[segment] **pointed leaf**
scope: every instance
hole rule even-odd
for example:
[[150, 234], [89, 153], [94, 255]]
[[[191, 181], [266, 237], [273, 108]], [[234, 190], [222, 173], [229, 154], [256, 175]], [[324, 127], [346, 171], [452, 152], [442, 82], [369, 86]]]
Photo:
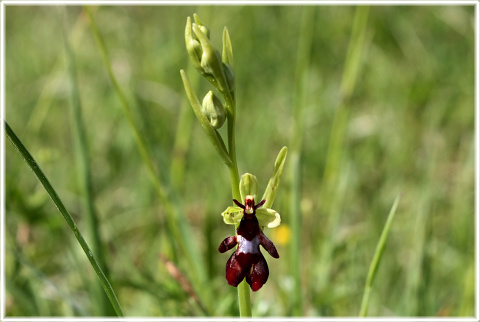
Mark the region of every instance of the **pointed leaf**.
[[229, 34], [227, 27], [225, 27], [223, 33], [223, 44], [222, 57], [222, 61], [227, 64], [233, 69], [234, 65], [233, 55], [233, 51], [231, 42]]
[[279, 153], [275, 162], [274, 169], [264, 194], [261, 200], [265, 199], [266, 201], [263, 207], [266, 208], [270, 208], [272, 205], [275, 198], [282, 173], [287, 153], [287, 147], [283, 147]]

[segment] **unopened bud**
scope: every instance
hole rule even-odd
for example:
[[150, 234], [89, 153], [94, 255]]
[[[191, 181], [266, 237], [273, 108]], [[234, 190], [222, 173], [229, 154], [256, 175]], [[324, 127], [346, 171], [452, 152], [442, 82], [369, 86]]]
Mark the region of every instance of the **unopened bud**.
[[196, 37], [192, 32], [192, 25], [190, 17], [188, 17], [187, 20], [185, 32], [185, 39], [187, 51], [189, 55], [192, 62], [197, 70], [204, 71], [200, 63], [202, 58], [203, 50], [201, 45], [199, 41]]
[[209, 28], [204, 25], [201, 21], [198, 15], [196, 14], [193, 15], [196, 24], [200, 27], [201, 31], [206, 35], [206, 37], [210, 39], [210, 32]]
[[205, 73], [212, 75], [217, 83], [216, 87], [223, 93], [229, 88], [226, 82], [222, 59], [220, 53], [212, 45], [204, 32], [200, 28], [196, 23], [192, 24], [192, 29], [194, 33], [200, 42], [202, 47], [201, 68]]
[[221, 128], [225, 121], [226, 117], [225, 109], [221, 101], [216, 97], [212, 91], [209, 91], [204, 98], [202, 104], [202, 112], [205, 114], [209, 121], [211, 126], [215, 129]]

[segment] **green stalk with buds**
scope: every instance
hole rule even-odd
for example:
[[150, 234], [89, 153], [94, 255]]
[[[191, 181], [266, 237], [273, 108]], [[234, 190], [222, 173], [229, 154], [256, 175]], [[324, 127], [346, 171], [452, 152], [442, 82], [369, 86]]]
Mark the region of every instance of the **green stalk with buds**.
[[[235, 205], [229, 207], [222, 214], [225, 223], [235, 225], [236, 236], [226, 238], [219, 248], [222, 253], [237, 245], [237, 241], [245, 240], [245, 243], [239, 242], [237, 250], [227, 262], [226, 275], [229, 284], [238, 287], [238, 296], [240, 317], [251, 317], [250, 291], [249, 284], [253, 291], [257, 291], [266, 281], [268, 277], [268, 269], [262, 255], [257, 253], [249, 257], [248, 267], [235, 262], [235, 256], [241, 248], [243, 244], [251, 242], [241, 236], [256, 234], [262, 241], [262, 245], [273, 257], [278, 258], [275, 248], [262, 231], [265, 227], [272, 228], [280, 225], [280, 215], [270, 208], [273, 203], [279, 183], [287, 153], [286, 146], [281, 150], [275, 163], [274, 170], [261, 201], [255, 205], [254, 198], [259, 187], [255, 176], [248, 174], [243, 175], [241, 181], [238, 169], [235, 144], [235, 132], [236, 110], [234, 61], [231, 41], [227, 28], [223, 29], [223, 47], [221, 53], [213, 47], [210, 41], [210, 31], [200, 20], [198, 15], [194, 14], [194, 23], [188, 16], [185, 31], [185, 39], [187, 51], [193, 65], [202, 76], [207, 79], [220, 94], [220, 99], [211, 90], [206, 94], [201, 103], [196, 95], [184, 70], [180, 71], [186, 93], [193, 110], [210, 141], [229, 171], [231, 182], [232, 197]], [[255, 233], [241, 227], [245, 225], [243, 218], [248, 218], [259, 230]], [[227, 124], [226, 145], [222, 136], [217, 130]], [[252, 275], [253, 268], [258, 272], [265, 272], [257, 276]]]

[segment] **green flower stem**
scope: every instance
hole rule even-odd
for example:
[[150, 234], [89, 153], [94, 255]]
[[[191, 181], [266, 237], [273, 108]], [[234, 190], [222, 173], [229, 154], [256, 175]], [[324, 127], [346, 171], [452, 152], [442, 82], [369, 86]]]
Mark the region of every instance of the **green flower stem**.
[[[237, 286], [240, 317], [251, 317], [252, 315], [251, 309], [250, 290], [249, 286], [245, 280], [245, 279]], [[232, 189], [232, 194], [234, 199], [241, 200], [240, 194], [239, 185], [239, 177], [238, 170], [236, 166], [236, 159], [233, 166], [229, 167]], [[235, 235], [237, 226], [235, 225]]]
[[[239, 307], [240, 317], [251, 317], [252, 315], [251, 309], [250, 290], [248, 285], [244, 279], [237, 287], [238, 295]], [[241, 200], [240, 192], [239, 187], [239, 174], [236, 159], [232, 159], [234, 160], [232, 166], [229, 167], [232, 189], [232, 194], [234, 199]], [[236, 234], [237, 224], [234, 229], [235, 229], [234, 233]]]
[[245, 279], [237, 286], [238, 294], [239, 308], [240, 316], [241, 318], [248, 317], [252, 317], [251, 305], [250, 294], [250, 290], [249, 286], [245, 280]]
[[[236, 156], [235, 137], [235, 123], [236, 115], [235, 102], [232, 93], [222, 93], [226, 102], [226, 106], [228, 125], [227, 134], [228, 132], [228, 140], [229, 156], [233, 163], [229, 166], [230, 180], [231, 178], [232, 194], [233, 198], [242, 202], [239, 188], [240, 180]], [[240, 317], [251, 317], [252, 315], [251, 309], [250, 290], [249, 286], [244, 279], [237, 287], [238, 295]], [[235, 228], [235, 234], [236, 232], [236, 227]]]
[[236, 155], [235, 136], [235, 129], [236, 111], [235, 102], [233, 96], [229, 93], [222, 93], [226, 102], [226, 109], [228, 124], [227, 132], [228, 136], [228, 148], [229, 156], [233, 163], [229, 167], [232, 185], [232, 194], [234, 199], [240, 200], [239, 181], [239, 174]]
[[238, 200], [242, 202], [241, 200], [241, 196], [239, 188], [239, 184], [240, 180], [239, 174], [236, 162], [229, 167], [229, 171], [232, 188], [232, 194], [233, 198]]
[[[203, 112], [199, 101], [191, 85], [187, 75], [183, 70], [180, 71], [186, 93], [195, 114], [214, 147], [228, 168], [230, 176], [232, 192], [233, 198], [242, 201], [239, 187], [240, 179], [236, 155], [235, 136], [236, 107], [233, 83], [228, 83], [226, 77], [223, 67], [222, 62], [218, 60], [217, 53], [204, 33], [200, 31], [198, 24], [198, 16], [194, 15], [197, 24], [192, 24], [190, 18], [187, 18], [186, 33], [187, 50], [193, 63], [202, 76], [206, 78], [213, 86], [219, 90], [223, 97], [225, 102], [225, 109], [227, 121], [227, 141], [228, 151], [221, 136], [211, 125], [209, 121]], [[244, 279], [238, 286], [238, 294], [240, 317], [251, 317], [250, 288]], [[229, 34], [225, 27], [223, 35], [223, 43], [224, 45], [222, 53], [223, 61], [230, 64], [233, 68], [233, 56]], [[203, 53], [201, 64], [189, 44], [192, 37], [192, 29], [202, 45]], [[207, 62], [203, 62], [203, 57], [207, 57]]]
[[383, 230], [377, 245], [375, 253], [371, 263], [366, 281], [365, 286], [359, 317], [365, 317], [367, 313], [368, 306], [371, 289], [378, 267], [385, 248], [386, 242], [387, 237], [399, 202], [400, 196], [399, 194], [395, 200], [391, 208], [390, 212]]
[[231, 161], [233, 162], [229, 166], [232, 188], [232, 194], [233, 198], [241, 201], [241, 197], [239, 188], [239, 184], [240, 180], [238, 168], [236, 155], [235, 138], [235, 127], [236, 113], [235, 102], [233, 97], [231, 93], [222, 93], [223, 96], [226, 102], [226, 109], [228, 124], [227, 132], [228, 136], [228, 153]]
[[188, 77], [182, 69], [180, 72], [185, 89], [193, 110], [197, 118], [200, 122], [204, 130], [211, 142], [214, 147], [223, 161], [229, 168], [232, 167], [234, 161], [231, 158], [220, 135], [210, 124], [207, 118], [201, 110], [201, 105], [196, 96]]
[[83, 236], [78, 229], [76, 223], [66, 208], [58, 195], [32, 156], [19, 139], [9, 125], [5, 122], [5, 130], [6, 134], [14, 146], [34, 173], [49, 195], [62, 215], [75, 236], [95, 271], [110, 301], [113, 306], [117, 316], [123, 316], [122, 310], [114, 291], [96, 259], [95, 256], [89, 247]]

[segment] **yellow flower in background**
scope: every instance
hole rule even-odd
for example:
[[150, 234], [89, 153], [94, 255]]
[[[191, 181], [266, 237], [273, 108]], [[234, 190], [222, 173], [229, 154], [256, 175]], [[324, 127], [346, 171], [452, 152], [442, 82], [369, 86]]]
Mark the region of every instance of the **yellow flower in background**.
[[272, 231], [272, 238], [275, 242], [275, 243], [283, 246], [288, 245], [291, 239], [291, 230], [288, 225], [284, 224], [277, 227], [278, 228]]

